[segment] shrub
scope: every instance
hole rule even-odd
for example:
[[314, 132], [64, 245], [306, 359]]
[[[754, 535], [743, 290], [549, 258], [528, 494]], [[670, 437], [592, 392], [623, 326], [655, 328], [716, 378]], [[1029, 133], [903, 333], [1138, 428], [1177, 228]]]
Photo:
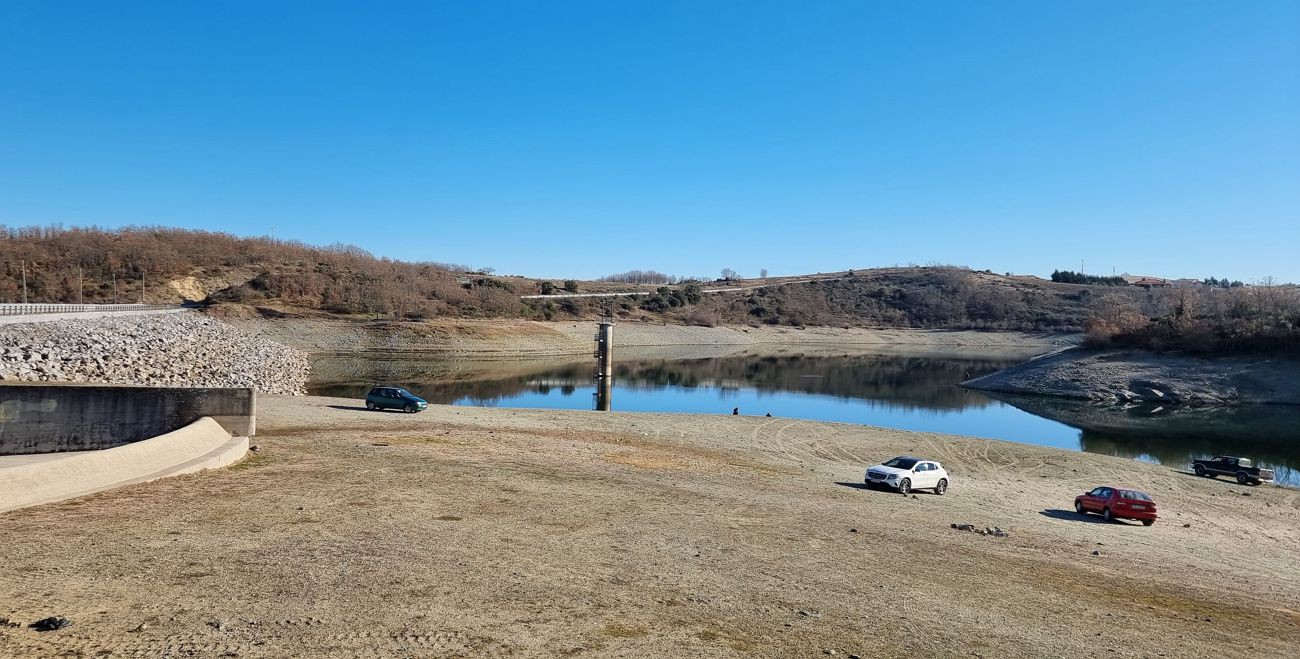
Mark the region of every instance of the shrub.
[[709, 327], [717, 327], [722, 321], [721, 314], [714, 310], [710, 310], [694, 309], [687, 315], [686, 320], [689, 325]]

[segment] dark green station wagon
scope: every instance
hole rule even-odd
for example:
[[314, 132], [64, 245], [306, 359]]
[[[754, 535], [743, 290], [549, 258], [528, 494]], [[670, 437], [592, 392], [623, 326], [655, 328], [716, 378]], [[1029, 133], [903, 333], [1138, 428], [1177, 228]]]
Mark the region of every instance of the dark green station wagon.
[[395, 387], [375, 387], [370, 390], [366, 397], [366, 407], [373, 410], [398, 409], [411, 413], [423, 410], [427, 407], [427, 402], [401, 388]]

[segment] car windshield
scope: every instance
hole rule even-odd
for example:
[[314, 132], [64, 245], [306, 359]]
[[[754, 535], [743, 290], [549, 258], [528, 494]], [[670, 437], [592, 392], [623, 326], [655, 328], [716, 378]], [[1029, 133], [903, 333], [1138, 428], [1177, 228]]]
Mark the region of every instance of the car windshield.
[[1145, 501], [1152, 501], [1151, 497], [1145, 493], [1131, 490], [1120, 490], [1120, 496], [1125, 499]]
[[1252, 463], [1250, 459], [1242, 458], [1239, 459], [1237, 464], [1241, 467], [1248, 468], [1252, 467]]
[[884, 463], [883, 466], [901, 469], [910, 469], [915, 466], [918, 460], [913, 458], [896, 457]]

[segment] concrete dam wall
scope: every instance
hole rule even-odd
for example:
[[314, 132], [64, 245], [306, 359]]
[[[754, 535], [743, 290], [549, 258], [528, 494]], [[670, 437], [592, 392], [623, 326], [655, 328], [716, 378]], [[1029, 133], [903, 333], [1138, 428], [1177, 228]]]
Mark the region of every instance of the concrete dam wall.
[[176, 431], [206, 417], [213, 419], [230, 435], [244, 437], [255, 435], [255, 392], [248, 388], [168, 388], [109, 386], [2, 384], [0, 388], [0, 456], [104, 449], [122, 446]]

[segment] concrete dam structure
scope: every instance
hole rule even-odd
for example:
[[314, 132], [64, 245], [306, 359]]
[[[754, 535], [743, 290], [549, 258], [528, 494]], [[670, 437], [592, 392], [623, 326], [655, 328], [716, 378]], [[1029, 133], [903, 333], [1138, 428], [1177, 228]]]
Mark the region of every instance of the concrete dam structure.
[[219, 389], [7, 384], [0, 386], [0, 512], [57, 501], [125, 485], [229, 465], [241, 459], [248, 451], [248, 438], [255, 433], [255, 393], [250, 389]]
[[190, 424], [203, 417], [211, 417], [231, 435], [248, 436], [255, 434], [255, 395], [251, 389], [223, 388], [167, 388], [157, 387], [7, 384], [0, 386], [0, 455], [10, 455], [107, 449], [162, 435]]

